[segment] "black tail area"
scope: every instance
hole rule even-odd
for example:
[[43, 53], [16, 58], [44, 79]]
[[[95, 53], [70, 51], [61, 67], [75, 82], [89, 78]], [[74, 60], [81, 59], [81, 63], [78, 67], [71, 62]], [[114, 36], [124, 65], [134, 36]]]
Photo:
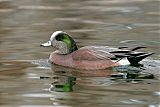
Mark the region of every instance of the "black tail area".
[[138, 46], [133, 48], [130, 50], [133, 51], [143, 48], [147, 48], [142, 46]]
[[119, 47], [119, 49], [128, 50], [133, 51], [143, 48], [147, 48], [143, 46], [141, 46], [129, 47], [124, 47], [126, 46], [122, 47]]
[[135, 53], [127, 53], [127, 55], [134, 56], [138, 56], [143, 55], [148, 53], [142, 52], [137, 52]]
[[155, 53], [140, 53], [142, 54], [139, 54], [135, 55], [137, 54], [131, 55], [128, 57], [127, 58], [131, 65], [135, 66], [139, 64], [138, 63], [144, 59], [145, 58]]
[[[141, 46], [138, 46], [134, 47], [121, 47], [117, 48], [121, 50], [116, 51], [112, 51], [109, 53], [116, 54], [125, 54], [129, 55], [130, 53], [130, 56], [132, 52], [142, 48], [147, 48], [142, 46]], [[141, 52], [137, 53], [134, 55], [139, 54], [144, 54]]]
[[116, 51], [109, 52], [114, 55], [115, 55], [116, 59], [121, 59], [127, 57], [128, 60], [132, 66], [138, 66], [140, 61], [141, 61], [145, 58], [155, 53], [151, 53], [139, 52], [134, 52], [139, 49], [145, 48], [147, 47], [142, 46], [128, 47], [124, 47], [126, 46], [122, 47], [119, 47], [120, 50]]

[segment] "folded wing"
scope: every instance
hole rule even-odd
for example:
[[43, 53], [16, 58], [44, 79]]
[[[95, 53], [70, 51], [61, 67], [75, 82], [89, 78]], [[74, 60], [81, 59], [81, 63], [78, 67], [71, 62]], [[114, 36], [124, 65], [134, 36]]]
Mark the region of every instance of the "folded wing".
[[127, 57], [127, 58], [131, 65], [135, 65], [139, 63], [140, 61], [149, 56], [153, 54], [153, 53], [138, 52], [134, 52], [137, 50], [143, 48], [147, 48], [145, 47], [140, 46], [134, 47], [121, 47], [117, 49], [118, 48], [111, 48], [107, 46], [88, 46], [81, 48], [75, 52], [72, 56], [74, 60], [89, 60], [93, 61], [102, 60], [120, 60], [126, 57]]

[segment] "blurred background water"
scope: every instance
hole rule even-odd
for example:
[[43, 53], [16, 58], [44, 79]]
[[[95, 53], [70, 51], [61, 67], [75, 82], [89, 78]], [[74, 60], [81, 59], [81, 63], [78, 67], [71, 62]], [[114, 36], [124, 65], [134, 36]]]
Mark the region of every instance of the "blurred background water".
[[[160, 100], [160, 83], [159, 79], [160, 63], [159, 59], [160, 55], [160, 32], [159, 21], [160, 17], [159, 10], [159, 0], [99, 0], [101, 1], [93, 0], [0, 0], [0, 106], [3, 107], [129, 107], [158, 107]], [[111, 68], [105, 70], [91, 71], [83, 71], [65, 68], [63, 67], [50, 65], [47, 60], [50, 53], [53, 49], [51, 48], [43, 48], [39, 46], [42, 43], [47, 41], [52, 33], [57, 30], [62, 30], [72, 35], [79, 47], [87, 45], [107, 45], [115, 47], [128, 45], [126, 46], [137, 45], [146, 46], [149, 48], [141, 50], [147, 52], [154, 52], [155, 54], [141, 62], [144, 66], [139, 68], [127, 66]]]

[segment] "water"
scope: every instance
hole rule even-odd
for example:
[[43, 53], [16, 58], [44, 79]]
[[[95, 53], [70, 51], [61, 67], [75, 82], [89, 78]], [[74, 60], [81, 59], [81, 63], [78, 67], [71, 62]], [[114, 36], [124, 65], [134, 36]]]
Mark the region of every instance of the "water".
[[[60, 0], [56, 1], [50, 0], [0, 0], [0, 106], [3, 107], [77, 107], [145, 107], [159, 107], [160, 95], [159, 69], [160, 63], [159, 59], [160, 53], [159, 48], [160, 44], [159, 37], [159, 0], [103, 0], [99, 1], [93, 0], [81, 0], [77, 1], [73, 0]], [[142, 62], [143, 67], [135, 67], [127, 66], [111, 68], [105, 70], [91, 71], [78, 70], [66, 68], [63, 67], [50, 65], [47, 60], [49, 55], [52, 50], [51, 48], [43, 48], [39, 46], [41, 43], [46, 42], [52, 33], [57, 30], [62, 30], [67, 32], [72, 35], [79, 47], [87, 45], [107, 45], [115, 47], [120, 46], [143, 45], [149, 48], [141, 50], [143, 51], [156, 53]]]

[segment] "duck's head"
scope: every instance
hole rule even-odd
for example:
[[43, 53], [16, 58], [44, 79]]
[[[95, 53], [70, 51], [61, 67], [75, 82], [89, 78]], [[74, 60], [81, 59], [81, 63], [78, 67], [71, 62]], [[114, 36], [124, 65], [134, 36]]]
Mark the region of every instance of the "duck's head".
[[70, 35], [65, 32], [61, 31], [58, 31], [54, 32], [51, 36], [49, 41], [45, 43], [44, 43], [40, 45], [46, 47], [50, 46], [54, 47], [58, 52], [60, 54], [67, 54], [72, 53], [72, 52], [77, 50], [78, 49], [76, 43], [71, 37]]

